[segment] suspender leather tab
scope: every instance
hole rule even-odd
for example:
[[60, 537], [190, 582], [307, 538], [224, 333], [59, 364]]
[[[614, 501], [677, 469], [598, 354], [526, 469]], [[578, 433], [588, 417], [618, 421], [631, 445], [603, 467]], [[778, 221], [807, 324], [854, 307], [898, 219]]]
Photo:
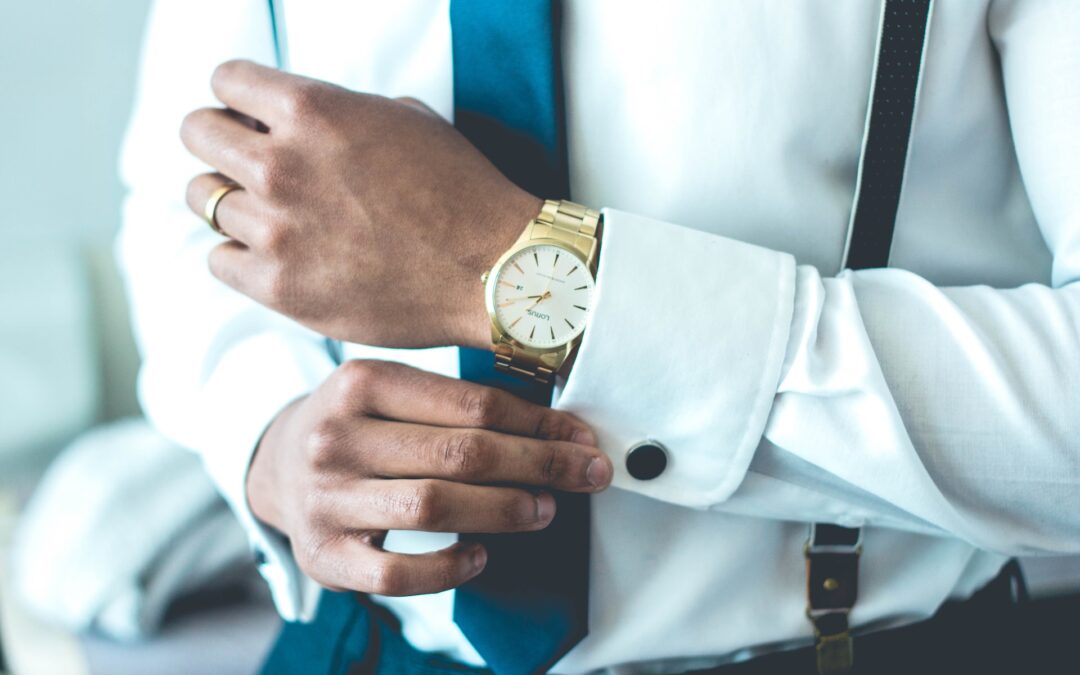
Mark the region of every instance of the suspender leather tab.
[[804, 548], [806, 563], [807, 595], [807, 615], [814, 627], [818, 673], [822, 675], [842, 675], [850, 672], [854, 662], [853, 642], [849, 629], [848, 616], [857, 599], [858, 563], [862, 548], [862, 530], [816, 523], [810, 525], [810, 533]]

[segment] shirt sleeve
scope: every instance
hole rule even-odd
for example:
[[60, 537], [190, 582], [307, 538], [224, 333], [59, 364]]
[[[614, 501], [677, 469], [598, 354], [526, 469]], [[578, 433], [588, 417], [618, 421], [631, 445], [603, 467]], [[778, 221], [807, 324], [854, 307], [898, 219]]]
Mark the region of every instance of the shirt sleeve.
[[121, 174], [128, 190], [116, 254], [127, 285], [136, 337], [143, 359], [139, 382], [140, 399], [148, 419], [164, 434], [198, 453], [212, 478], [247, 533], [262, 562], [259, 569], [269, 583], [279, 612], [288, 620], [311, 618], [319, 589], [301, 574], [282, 535], [256, 521], [246, 501], [245, 481], [250, 458], [266, 426], [287, 403], [315, 388], [335, 368], [321, 337], [218, 283], [207, 271], [207, 254], [223, 240], [185, 206], [184, 193], [189, 178], [210, 169], [189, 155], [178, 138], [183, 115], [199, 107], [217, 105], [209, 86], [211, 72], [221, 61], [242, 57], [269, 64], [274, 62], [273, 36], [266, 1], [251, 0], [223, 3], [195, 0], [156, 3], [150, 16], [134, 113], [122, 154]]
[[[1080, 4], [1064, 0], [1039, 2], [997, 1], [989, 26], [999, 50], [1015, 143], [1029, 197], [1053, 258], [1052, 284], [1003, 289], [978, 286], [941, 288], [903, 269], [848, 271], [829, 278], [779, 252], [607, 209], [594, 310], [576, 362], [557, 403], [593, 424], [617, 469], [613, 486], [679, 505], [788, 520], [833, 522], [850, 526], [877, 525], [952, 536], [1004, 554], [1080, 552], [1080, 258], [1080, 43], [1075, 40]], [[669, 467], [654, 480], [637, 481], [624, 469], [626, 449], [644, 439], [657, 439], [669, 450]]]

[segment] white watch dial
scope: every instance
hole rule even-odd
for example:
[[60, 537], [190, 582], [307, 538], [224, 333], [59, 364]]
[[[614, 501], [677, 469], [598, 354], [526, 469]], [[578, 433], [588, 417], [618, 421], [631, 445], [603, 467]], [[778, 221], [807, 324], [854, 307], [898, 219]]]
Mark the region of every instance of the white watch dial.
[[498, 272], [492, 291], [493, 306], [498, 323], [512, 338], [525, 346], [542, 349], [558, 347], [569, 342], [582, 333], [589, 313], [594, 284], [592, 275], [585, 264], [572, 252], [556, 245], [541, 244], [524, 248], [508, 259]]

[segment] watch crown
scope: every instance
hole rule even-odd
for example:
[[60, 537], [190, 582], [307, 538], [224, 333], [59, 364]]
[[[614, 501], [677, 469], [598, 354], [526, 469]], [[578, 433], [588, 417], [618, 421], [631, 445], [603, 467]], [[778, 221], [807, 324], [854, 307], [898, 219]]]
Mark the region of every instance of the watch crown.
[[488, 280], [490, 272], [486, 271], [481, 274], [480, 279], [480, 280], [482, 284], [486, 284]]

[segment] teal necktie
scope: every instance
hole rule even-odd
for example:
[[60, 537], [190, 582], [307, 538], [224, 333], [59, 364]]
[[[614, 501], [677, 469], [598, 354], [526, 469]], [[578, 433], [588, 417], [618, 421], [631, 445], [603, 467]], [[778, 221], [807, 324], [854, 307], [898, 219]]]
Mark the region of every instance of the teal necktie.
[[[558, 3], [551, 0], [451, 0], [451, 16], [456, 126], [510, 178], [537, 196], [556, 199], [568, 196], [560, 63]], [[589, 523], [589, 495], [558, 494], [556, 519], [542, 532], [508, 535], [467, 535], [462, 537], [483, 542], [489, 551], [488, 565], [482, 574], [455, 592], [454, 620], [497, 675], [523, 675], [546, 671], [587, 634]], [[313, 624], [287, 623], [263, 666], [262, 675], [366, 673], [400, 666], [385, 663], [378, 640], [380, 620], [371, 604], [357, 602], [355, 594], [324, 591]], [[491, 352], [462, 349], [460, 357], [462, 378], [505, 389], [544, 406], [550, 403], [551, 389], [496, 373]], [[428, 664], [422, 672], [458, 672]]]
[[[452, 0], [450, 10], [454, 72], [455, 124], [507, 177], [533, 194], [547, 199], [568, 197], [559, 36], [559, 2], [551, 0]], [[480, 541], [488, 548], [488, 565], [482, 574], [456, 591], [453, 619], [488, 664], [499, 675], [522, 675], [546, 671], [587, 634], [589, 523], [589, 495], [558, 494], [556, 519], [544, 531], [509, 535], [462, 535], [462, 539]], [[550, 403], [552, 389], [496, 372], [491, 352], [462, 349], [460, 354], [461, 378], [504, 389], [544, 406]]]

